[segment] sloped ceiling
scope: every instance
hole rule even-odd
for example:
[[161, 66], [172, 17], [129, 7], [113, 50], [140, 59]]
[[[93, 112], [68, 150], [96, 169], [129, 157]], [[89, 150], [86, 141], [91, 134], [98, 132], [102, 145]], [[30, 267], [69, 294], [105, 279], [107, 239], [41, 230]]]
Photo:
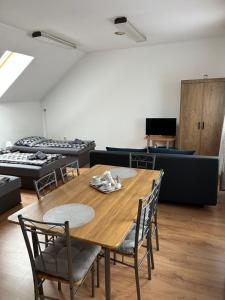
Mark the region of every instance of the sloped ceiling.
[[46, 93], [53, 87], [76, 62], [78, 60], [82, 57], [83, 53], [77, 50], [58, 47], [52, 44], [42, 43], [33, 39], [30, 35], [29, 31], [20, 30], [13, 27], [4, 25], [5, 24], [0, 23], [0, 56], [6, 50], [17, 52], [33, 56], [35, 58], [31, 63], [1, 98], [0, 102], [17, 101], [25, 102], [28, 101], [37, 101], [43, 98]]
[[[110, 0], [38, 0], [0, 0], [0, 53], [10, 50], [34, 56], [34, 60], [31, 64], [4, 95], [0, 101], [36, 101], [41, 99], [65, 74], [82, 56], [85, 52], [100, 51], [141, 46], [162, 43], [174, 42], [225, 35], [225, 0], [219, 0]], [[115, 36], [116, 29], [112, 20], [116, 17], [125, 15], [135, 26], [147, 36], [148, 40], [143, 43], [136, 43], [124, 36]], [[58, 34], [78, 43], [80, 51], [62, 48], [48, 44], [41, 43], [30, 37], [33, 30], [43, 30]]]

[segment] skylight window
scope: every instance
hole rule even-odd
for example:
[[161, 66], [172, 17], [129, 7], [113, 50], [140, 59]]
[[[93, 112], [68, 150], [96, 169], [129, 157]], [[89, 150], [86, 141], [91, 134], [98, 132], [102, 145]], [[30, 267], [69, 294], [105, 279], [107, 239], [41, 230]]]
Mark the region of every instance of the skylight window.
[[13, 83], [26, 68], [31, 62], [33, 59], [33, 57], [18, 53], [9, 51], [5, 51], [3, 55], [0, 58], [0, 97], [4, 94]]

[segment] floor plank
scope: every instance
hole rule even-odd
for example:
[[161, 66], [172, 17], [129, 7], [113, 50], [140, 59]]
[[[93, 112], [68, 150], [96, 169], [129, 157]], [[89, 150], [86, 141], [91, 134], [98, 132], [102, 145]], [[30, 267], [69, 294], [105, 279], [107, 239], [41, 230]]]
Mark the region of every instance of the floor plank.
[[[155, 252], [155, 268], [151, 282], [147, 280], [146, 264], [144, 264], [140, 275], [141, 279], [141, 286], [142, 300], [225, 300], [225, 294], [225, 234], [225, 193], [220, 192], [218, 207], [208, 207], [202, 208], [190, 206], [183, 206], [159, 203], [160, 252]], [[37, 200], [36, 195], [30, 191], [22, 191], [22, 204], [0, 216], [0, 299], [9, 300], [33, 300], [33, 286], [31, 270], [25, 246], [19, 226], [9, 223], [6, 218], [15, 211]], [[125, 300], [136, 299], [134, 273], [132, 269], [117, 264], [116, 266], [112, 266], [112, 299]], [[58, 294], [57, 285], [47, 282], [45, 286], [46, 294], [58, 297], [63, 300], [69, 299], [67, 286], [63, 286], [62, 293]], [[91, 299], [90, 276], [79, 292], [77, 299]], [[104, 278], [103, 261], [101, 261], [101, 288], [96, 290], [96, 299], [100, 300], [104, 299]]]

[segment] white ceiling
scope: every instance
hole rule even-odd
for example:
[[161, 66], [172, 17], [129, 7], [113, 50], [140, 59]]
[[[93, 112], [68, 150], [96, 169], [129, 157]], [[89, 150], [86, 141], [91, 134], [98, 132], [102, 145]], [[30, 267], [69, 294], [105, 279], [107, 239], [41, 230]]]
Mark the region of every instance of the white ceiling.
[[118, 36], [114, 35], [115, 28], [111, 20], [118, 16], [126, 16], [148, 37], [148, 41], [141, 44], [141, 45], [172, 42], [209, 37], [217, 36], [225, 34], [225, 0], [118, 0], [38, 0], [0, 0], [0, 21], [23, 29], [29, 32], [36, 30], [44, 30], [57, 33], [66, 36], [72, 40], [79, 42], [81, 49], [88, 51], [93, 51], [119, 48], [134, 47], [139, 45], [123, 36]]
[[[34, 60], [3, 96], [0, 101], [37, 101], [43, 98], [86, 52], [125, 48], [162, 43], [173, 42], [225, 35], [225, 0], [110, 0], [18, 0], [0, 0], [0, 56], [6, 49], [34, 56]], [[119, 16], [126, 16], [141, 31], [147, 36], [148, 40], [139, 44], [123, 36], [113, 35], [116, 30], [112, 20]], [[60, 35], [78, 43], [80, 50], [64, 49], [50, 44], [42, 43], [30, 37], [33, 30], [44, 30]]]

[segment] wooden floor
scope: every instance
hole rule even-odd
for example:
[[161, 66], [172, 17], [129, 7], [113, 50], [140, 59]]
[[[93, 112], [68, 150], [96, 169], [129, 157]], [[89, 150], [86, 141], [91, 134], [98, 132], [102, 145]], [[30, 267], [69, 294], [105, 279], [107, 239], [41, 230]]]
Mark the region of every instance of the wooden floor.
[[[220, 192], [219, 199], [219, 203], [217, 207], [198, 208], [168, 204], [159, 204], [160, 246], [160, 251], [155, 253], [155, 268], [151, 281], [147, 280], [147, 272], [146, 264], [143, 265], [141, 276], [141, 286], [142, 300], [223, 300], [225, 300], [225, 194]], [[20, 206], [0, 216], [0, 300], [33, 300], [33, 285], [31, 271], [29, 262], [21, 232], [19, 226], [8, 223], [7, 216], [20, 208]], [[136, 299], [135, 283], [133, 270], [124, 266], [116, 265], [112, 267], [112, 299], [123, 300], [128, 300]], [[45, 288], [46, 294], [53, 296], [59, 297], [64, 300], [69, 299], [67, 286], [63, 286], [62, 293], [59, 295], [55, 284], [50, 283], [46, 283]], [[84, 285], [80, 290], [77, 299], [91, 299], [90, 294], [90, 278], [88, 278]], [[27, 205], [37, 200], [35, 194], [32, 192], [23, 191], [22, 196], [23, 206]], [[104, 284], [103, 261], [101, 261], [101, 288], [96, 290], [96, 299], [100, 300], [104, 298]]]

